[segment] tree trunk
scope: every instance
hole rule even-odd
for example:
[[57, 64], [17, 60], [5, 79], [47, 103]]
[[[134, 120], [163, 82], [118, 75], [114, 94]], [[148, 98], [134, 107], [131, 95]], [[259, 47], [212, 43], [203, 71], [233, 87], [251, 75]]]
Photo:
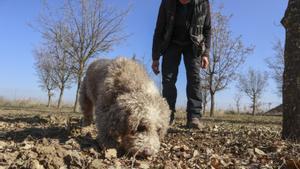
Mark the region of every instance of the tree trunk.
[[207, 95], [208, 95], [207, 91], [202, 88], [203, 96], [202, 94], [202, 99], [203, 103], [201, 104], [203, 104], [202, 111], [203, 116], [206, 115], [207, 100]]
[[256, 98], [254, 95], [252, 102], [252, 114], [254, 117], [256, 110]]
[[62, 100], [64, 92], [64, 88], [66, 87], [62, 86], [60, 90], [60, 95], [59, 96], [57, 108], [60, 109], [61, 107]]
[[207, 114], [206, 113], [207, 100], [205, 99], [204, 98], [203, 109], [203, 115]]
[[210, 92], [211, 100], [210, 114], [210, 117], [213, 117], [214, 115], [214, 110], [215, 102], [214, 93], [212, 92]]
[[241, 106], [237, 105], [237, 114], [240, 114], [240, 107]]
[[78, 108], [78, 103], [80, 91], [82, 78], [82, 77], [81, 73], [79, 76], [78, 74], [78, 78], [77, 81], [78, 79], [77, 85], [76, 96], [74, 105], [73, 110], [73, 112], [77, 112]]
[[240, 99], [237, 104], [237, 114], [240, 114]]
[[47, 107], [50, 108], [52, 95], [51, 92], [51, 90], [48, 90], [48, 100]]
[[285, 55], [285, 66], [284, 70], [283, 91], [283, 125], [282, 136], [284, 139], [288, 139], [296, 141], [300, 141], [300, 65], [300, 19], [300, 0], [289, 0], [288, 7], [286, 11], [285, 15], [282, 21], [282, 23], [286, 30]]

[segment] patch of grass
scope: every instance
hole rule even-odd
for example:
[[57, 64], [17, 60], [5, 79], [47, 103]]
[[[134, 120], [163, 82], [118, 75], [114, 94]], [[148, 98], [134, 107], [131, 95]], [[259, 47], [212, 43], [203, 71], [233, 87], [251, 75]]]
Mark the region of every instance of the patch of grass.
[[44, 103], [40, 101], [34, 99], [28, 98], [22, 99], [10, 100], [0, 96], [0, 110], [23, 110], [39, 112], [71, 112], [73, 108], [71, 105], [67, 105], [67, 104], [64, 105], [59, 109], [56, 108], [56, 105], [52, 105], [51, 107], [46, 107], [48, 106]]

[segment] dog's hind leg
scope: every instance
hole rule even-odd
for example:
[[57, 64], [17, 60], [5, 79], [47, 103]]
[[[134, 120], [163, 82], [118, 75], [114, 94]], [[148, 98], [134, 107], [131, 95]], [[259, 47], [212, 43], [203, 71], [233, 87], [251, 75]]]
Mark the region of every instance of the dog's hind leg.
[[80, 91], [80, 100], [79, 100], [80, 102], [81, 110], [83, 114], [83, 121], [82, 125], [84, 126], [88, 126], [92, 124], [93, 118], [93, 105], [92, 101], [88, 98], [86, 88], [85, 83], [83, 83]]

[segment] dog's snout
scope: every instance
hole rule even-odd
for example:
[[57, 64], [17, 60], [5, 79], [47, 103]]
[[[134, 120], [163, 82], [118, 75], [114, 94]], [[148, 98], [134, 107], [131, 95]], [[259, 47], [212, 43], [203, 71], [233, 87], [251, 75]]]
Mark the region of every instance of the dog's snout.
[[147, 148], [143, 150], [143, 155], [146, 156], [151, 156], [153, 154], [151, 150], [152, 149]]

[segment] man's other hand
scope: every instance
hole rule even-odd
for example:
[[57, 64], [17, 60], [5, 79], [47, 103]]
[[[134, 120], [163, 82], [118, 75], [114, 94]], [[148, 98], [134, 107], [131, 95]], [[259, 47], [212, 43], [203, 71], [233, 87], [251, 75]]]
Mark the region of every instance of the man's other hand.
[[152, 63], [152, 70], [154, 73], [154, 74], [158, 75], [160, 73], [159, 68], [159, 60], [153, 60]]
[[209, 64], [209, 60], [207, 55], [205, 55], [201, 57], [201, 68], [206, 69], [208, 68]]

